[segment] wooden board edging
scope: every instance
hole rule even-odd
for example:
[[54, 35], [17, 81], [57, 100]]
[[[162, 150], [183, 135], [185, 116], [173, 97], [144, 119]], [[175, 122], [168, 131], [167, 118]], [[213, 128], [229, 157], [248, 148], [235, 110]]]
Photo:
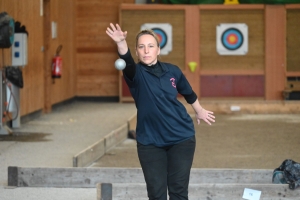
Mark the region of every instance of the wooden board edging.
[[114, 130], [98, 141], [92, 145], [86, 148], [77, 154], [73, 156], [73, 167], [85, 167], [90, 165], [94, 162], [99, 159], [110, 149], [119, 144], [127, 138], [128, 134], [128, 122], [118, 128]]
[[[145, 183], [143, 173], [141, 168], [92, 168], [79, 167], [59, 168], [31, 168], [11, 166], [8, 169], [8, 186], [21, 187], [47, 187], [70, 188], [95, 188], [98, 183]], [[214, 184], [218, 183], [227, 184], [270, 184], [272, 180], [272, 174], [273, 170], [265, 169], [208, 169], [192, 168], [191, 173], [190, 184]]]

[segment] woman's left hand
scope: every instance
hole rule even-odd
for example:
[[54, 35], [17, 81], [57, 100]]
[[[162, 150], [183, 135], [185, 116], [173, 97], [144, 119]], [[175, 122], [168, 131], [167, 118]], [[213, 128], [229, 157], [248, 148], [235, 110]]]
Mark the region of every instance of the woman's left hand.
[[214, 116], [212, 111], [208, 111], [203, 108], [202, 108], [199, 113], [196, 113], [196, 118], [198, 125], [200, 124], [200, 120], [204, 120], [207, 124], [211, 125], [211, 122], [215, 122], [215, 116]]

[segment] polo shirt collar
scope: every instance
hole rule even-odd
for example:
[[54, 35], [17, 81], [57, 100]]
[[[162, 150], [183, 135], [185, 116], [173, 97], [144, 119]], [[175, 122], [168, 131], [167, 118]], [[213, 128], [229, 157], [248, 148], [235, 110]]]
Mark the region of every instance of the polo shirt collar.
[[[157, 64], [159, 64], [162, 68], [162, 70], [164, 73], [169, 71], [169, 69], [165, 63], [158, 61], [157, 60]], [[140, 62], [139, 63], [142, 67], [142, 69], [146, 70], [144, 71], [150, 71], [146, 68], [150, 67]]]

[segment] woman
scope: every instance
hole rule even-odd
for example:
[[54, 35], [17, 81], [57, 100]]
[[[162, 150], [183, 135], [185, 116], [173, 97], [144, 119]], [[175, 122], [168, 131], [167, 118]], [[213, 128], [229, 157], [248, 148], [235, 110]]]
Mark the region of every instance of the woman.
[[125, 60], [127, 66], [123, 70], [124, 78], [129, 88], [137, 108], [137, 120], [136, 135], [138, 156], [144, 175], [147, 187], [148, 196], [150, 200], [166, 200], [169, 193], [170, 200], [184, 200], [188, 199], [188, 189], [190, 170], [192, 165], [196, 142], [194, 126], [193, 122], [182, 103], [177, 100], [178, 93], [182, 95], [195, 111], [198, 125], [201, 119], [210, 125], [215, 121], [213, 113], [202, 108], [195, 94], [187, 80], [179, 68], [172, 64], [158, 61], [158, 57], [160, 53], [159, 41], [155, 33], [151, 30], [144, 30], [137, 34], [136, 39], [136, 47], [135, 51], [138, 58], [139, 62], [135, 63], [127, 44], [126, 40], [127, 32], [123, 32], [118, 24], [114, 25], [111, 23], [106, 32], [113, 40], [117, 44], [119, 57]]

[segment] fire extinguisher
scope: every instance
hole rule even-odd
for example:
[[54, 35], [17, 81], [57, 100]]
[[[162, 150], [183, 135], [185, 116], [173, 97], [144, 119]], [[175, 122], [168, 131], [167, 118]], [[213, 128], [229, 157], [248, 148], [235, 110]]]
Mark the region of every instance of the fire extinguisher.
[[62, 58], [59, 54], [62, 48], [62, 45], [59, 45], [56, 51], [56, 55], [55, 56], [52, 60], [52, 78], [61, 78], [62, 66]]

